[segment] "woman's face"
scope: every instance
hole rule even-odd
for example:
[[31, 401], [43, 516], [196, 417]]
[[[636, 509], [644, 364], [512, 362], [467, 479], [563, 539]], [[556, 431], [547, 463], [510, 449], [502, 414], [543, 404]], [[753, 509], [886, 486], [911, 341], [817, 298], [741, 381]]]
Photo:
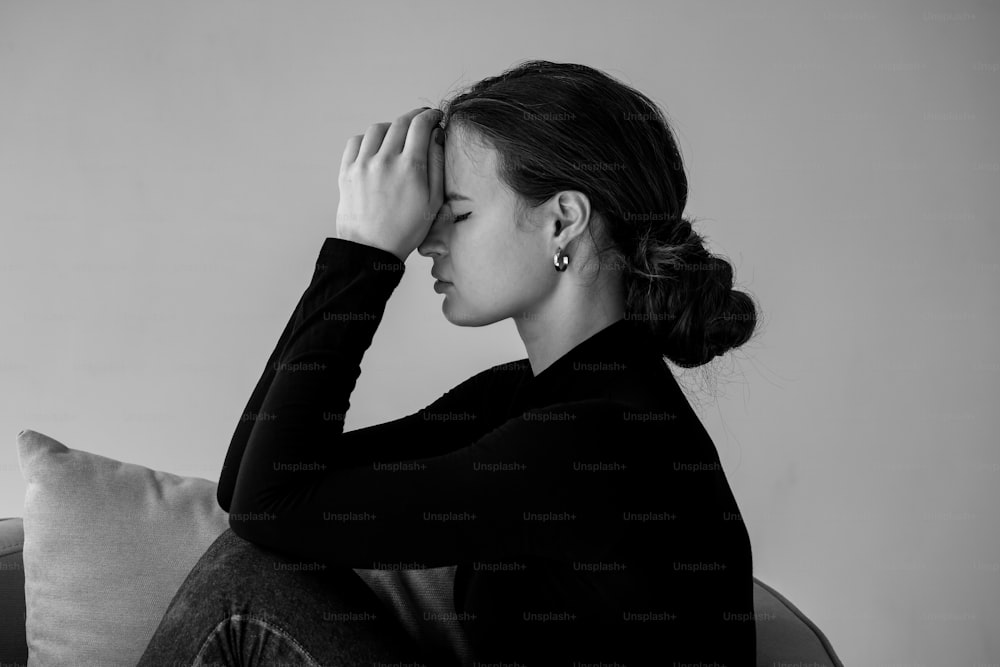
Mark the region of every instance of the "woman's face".
[[553, 268], [551, 258], [555, 245], [551, 238], [553, 230], [526, 222], [523, 230], [516, 225], [516, 195], [501, 184], [496, 174], [496, 151], [471, 140], [470, 133], [452, 125], [446, 137], [444, 177], [445, 201], [427, 235], [416, 250], [434, 261], [433, 272], [450, 284], [438, 287], [444, 299], [442, 310], [448, 321], [461, 326], [483, 326], [511, 317], [530, 317], [552, 291], [558, 273]]

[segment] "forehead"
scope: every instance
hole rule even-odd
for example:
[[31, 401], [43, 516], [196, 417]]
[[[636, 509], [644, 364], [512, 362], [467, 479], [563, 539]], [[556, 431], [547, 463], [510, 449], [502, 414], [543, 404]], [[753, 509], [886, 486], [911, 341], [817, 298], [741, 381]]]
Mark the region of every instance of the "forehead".
[[458, 126], [448, 128], [444, 149], [445, 157], [444, 173], [445, 183], [445, 191], [459, 193], [474, 200], [487, 199], [493, 195], [497, 181], [495, 167], [496, 151], [478, 141], [473, 139], [469, 132], [462, 129]]

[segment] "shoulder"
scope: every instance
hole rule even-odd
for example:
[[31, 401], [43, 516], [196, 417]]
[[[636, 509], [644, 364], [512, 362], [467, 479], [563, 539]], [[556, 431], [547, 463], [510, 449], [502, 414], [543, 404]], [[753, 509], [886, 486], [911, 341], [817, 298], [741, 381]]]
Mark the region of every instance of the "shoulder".
[[523, 446], [536, 446], [540, 443], [545, 443], [545, 449], [552, 451], [562, 449], [577, 450], [591, 446], [595, 448], [605, 448], [611, 443], [623, 438], [628, 439], [637, 435], [639, 422], [629, 420], [630, 407], [624, 403], [606, 398], [589, 398], [562, 402], [535, 407], [507, 415], [507, 419], [499, 428], [509, 441], [532, 444]]
[[526, 374], [531, 375], [530, 364], [527, 358], [521, 358], [507, 361], [490, 367], [484, 370], [479, 374], [488, 374], [493, 377], [506, 378], [513, 381], [519, 381], [524, 378]]
[[526, 358], [500, 363], [484, 369], [475, 374], [462, 384], [480, 391], [483, 398], [494, 399], [510, 395], [531, 377], [530, 364]]
[[509, 383], [516, 384], [522, 380], [526, 372], [530, 372], [530, 366], [527, 359], [523, 359], [513, 360], [494, 365], [477, 372], [467, 379], [466, 382], [480, 384], [486, 384]]
[[514, 417], [531, 419], [533, 416], [566, 414], [572, 422], [580, 419], [589, 422], [613, 420], [617, 422], [626, 420], [631, 408], [627, 403], [616, 399], [605, 397], [584, 398], [552, 403], [544, 406], [540, 406], [526, 410]]
[[687, 418], [684, 412], [648, 404], [640, 405], [628, 400], [599, 397], [555, 403], [510, 415], [504, 425], [508, 440], [535, 443], [529, 446], [544, 445], [545, 449], [552, 452], [565, 451], [574, 455], [615, 453], [620, 456], [634, 460], [660, 461], [665, 457], [687, 458], [700, 455], [711, 455], [715, 450], [710, 438], [698, 421]]
[[[485, 392], [491, 393], [515, 386], [523, 379], [524, 365], [518, 360], [495, 365], [481, 370], [475, 373], [451, 388], [447, 394], [467, 394]], [[528, 360], [523, 360], [526, 364]]]

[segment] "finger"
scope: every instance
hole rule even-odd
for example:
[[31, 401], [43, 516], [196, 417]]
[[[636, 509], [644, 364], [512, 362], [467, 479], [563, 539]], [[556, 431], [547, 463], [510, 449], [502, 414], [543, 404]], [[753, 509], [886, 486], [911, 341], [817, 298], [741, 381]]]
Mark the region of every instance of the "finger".
[[359, 151], [357, 159], [364, 160], [369, 158], [379, 151], [384, 136], [390, 124], [388, 123], [376, 123], [369, 126], [364, 135]]
[[436, 142], [433, 135], [439, 132], [442, 139], [445, 133], [436, 124], [432, 129], [431, 138], [429, 142], [427, 162], [428, 168], [429, 201], [436, 212], [441, 206], [444, 198], [444, 145]]
[[340, 168], [342, 172], [352, 163], [356, 160], [358, 155], [363, 136], [361, 135], [354, 135], [347, 140], [342, 156]]
[[389, 128], [383, 140], [380, 151], [387, 154], [396, 155], [402, 152], [408, 135], [408, 130], [411, 125], [412, 120], [424, 113], [425, 109], [421, 108], [416, 108], [396, 118]]
[[428, 155], [428, 145], [431, 131], [438, 123], [443, 115], [442, 111], [438, 109], [432, 109], [416, 116], [409, 124], [402, 153], [415, 158]]

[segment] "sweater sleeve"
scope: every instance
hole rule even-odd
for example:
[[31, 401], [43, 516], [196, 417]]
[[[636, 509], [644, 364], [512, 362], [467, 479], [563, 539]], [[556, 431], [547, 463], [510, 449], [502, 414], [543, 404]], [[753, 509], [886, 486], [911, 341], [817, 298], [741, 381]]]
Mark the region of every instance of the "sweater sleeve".
[[364, 569], [383, 569], [388, 562], [407, 569], [441, 567], [463, 561], [521, 555], [565, 559], [583, 554], [599, 521], [606, 535], [620, 527], [608, 498], [615, 491], [591, 480], [596, 476], [575, 474], [572, 465], [614, 436], [609, 425], [621, 422], [621, 408], [599, 399], [530, 410], [493, 428], [476, 419], [427, 419], [432, 412], [445, 417], [477, 413], [488, 371], [474, 376], [417, 413], [386, 423], [344, 434], [343, 420], [362, 360], [382, 317], [386, 301], [402, 276], [402, 263], [389, 253], [353, 242], [327, 238], [312, 282], [299, 302], [284, 345], [279, 344], [271, 378], [245, 446], [231, 502], [230, 527], [238, 536], [287, 555]]
[[297, 312], [302, 303], [300, 299], [288, 321], [241, 415], [230, 442], [220, 474], [217, 489], [217, 502], [222, 510], [229, 513], [232, 497], [240, 466], [249, 436], [256, 421], [261, 416], [260, 407], [275, 375], [275, 365], [294, 327]]

